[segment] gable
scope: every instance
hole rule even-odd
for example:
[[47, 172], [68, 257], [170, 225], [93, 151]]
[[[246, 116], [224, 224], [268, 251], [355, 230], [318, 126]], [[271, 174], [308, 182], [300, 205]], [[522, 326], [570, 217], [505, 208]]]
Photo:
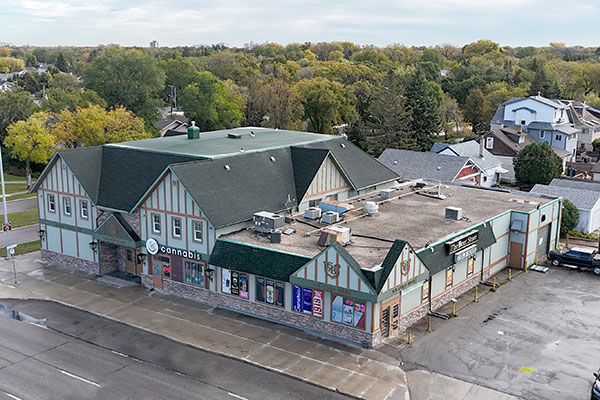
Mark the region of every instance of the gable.
[[362, 299], [371, 298], [375, 298], [375, 291], [371, 284], [365, 277], [356, 261], [344, 250], [342, 246], [336, 243], [327, 248], [291, 275], [290, 281], [301, 285], [319, 288], [338, 293], [346, 293]]
[[94, 232], [94, 238], [109, 243], [130, 247], [138, 247], [141, 243], [141, 239], [119, 213], [114, 213], [102, 222]]
[[80, 182], [77, 175], [73, 171], [61, 156], [57, 154], [51, 163], [48, 164], [43, 173], [32, 188], [31, 192], [39, 190], [39, 189], [52, 191], [69, 195], [76, 195], [91, 198], [86, 189]]
[[424, 264], [412, 248], [407, 244], [396, 257], [392, 267], [380, 290], [381, 293], [397, 288], [403, 288], [428, 277], [428, 272]]
[[330, 153], [323, 161], [313, 178], [304, 195], [304, 199], [309, 199], [315, 197], [322, 197], [326, 194], [350, 188], [350, 184], [331, 155]]

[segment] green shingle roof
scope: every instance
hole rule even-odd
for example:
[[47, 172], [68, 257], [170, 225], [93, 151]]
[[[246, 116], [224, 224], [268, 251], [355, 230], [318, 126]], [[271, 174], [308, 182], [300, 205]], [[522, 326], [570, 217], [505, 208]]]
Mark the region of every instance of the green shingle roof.
[[221, 267], [249, 273], [269, 278], [276, 280], [288, 282], [290, 275], [307, 263], [312, 258], [304, 256], [263, 248], [231, 241], [224, 239], [218, 239], [210, 256], [210, 264]]
[[376, 294], [380, 293], [399, 256], [401, 255], [404, 249], [408, 244], [407, 242], [400, 240], [395, 240], [383, 262], [380, 269], [374, 272], [369, 270], [362, 270], [365, 276], [376, 290]]
[[[454, 256], [447, 254], [445, 243], [451, 239], [450, 237], [446, 241], [419, 251], [418, 255], [424, 263], [430, 274], [430, 276], [449, 267], [453, 264]], [[478, 226], [472, 230], [478, 230], [477, 252], [483, 248], [487, 248], [497, 242], [491, 226], [488, 222], [487, 224]], [[459, 233], [454, 237], [458, 237], [466, 232]]]
[[329, 150], [325, 149], [317, 149], [297, 147], [292, 147], [291, 152], [294, 178], [296, 189], [296, 199], [302, 199], [313, 180], [316, 173], [329, 153]]

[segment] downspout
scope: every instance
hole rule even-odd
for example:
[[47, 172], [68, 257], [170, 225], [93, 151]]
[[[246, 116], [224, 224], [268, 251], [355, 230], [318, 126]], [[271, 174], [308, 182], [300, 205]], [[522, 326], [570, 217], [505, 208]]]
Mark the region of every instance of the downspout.
[[486, 249], [482, 248], [482, 254], [481, 259], [482, 257], [481, 263], [480, 280], [482, 283], [484, 280], [484, 266], [485, 254], [485, 250]]
[[428, 290], [429, 308], [429, 312], [432, 312], [432, 276], [430, 275], [428, 280], [429, 284]]

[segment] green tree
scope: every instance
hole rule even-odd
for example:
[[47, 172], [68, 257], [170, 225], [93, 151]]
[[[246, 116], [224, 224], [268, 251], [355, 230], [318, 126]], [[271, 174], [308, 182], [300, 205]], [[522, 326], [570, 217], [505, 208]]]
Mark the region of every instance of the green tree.
[[70, 67], [69, 63], [62, 52], [60, 52], [56, 60], [55, 65], [60, 71], [65, 72], [70, 72]]
[[549, 91], [551, 84], [547, 76], [544, 66], [534, 57], [532, 69], [535, 73], [534, 78], [531, 84], [529, 94], [531, 96], [535, 96], [539, 94], [546, 96]]
[[26, 92], [21, 90], [15, 90], [17, 91], [0, 92], [0, 140], [3, 140], [6, 134], [6, 130], [9, 125], [20, 120], [25, 120], [35, 112], [38, 108]]
[[78, 108], [73, 112], [63, 109], [57, 116], [58, 121], [52, 131], [53, 136], [57, 138], [60, 147], [71, 148], [94, 146], [111, 143], [143, 139], [151, 137], [150, 133], [145, 130], [143, 119], [135, 116], [132, 112], [121, 107], [108, 111], [97, 105], [92, 105], [86, 108]]
[[201, 131], [205, 131], [234, 128], [239, 126], [243, 118], [242, 108], [243, 104], [243, 100], [240, 95], [229, 90], [226, 85], [210, 72], [205, 71], [196, 73], [192, 83], [185, 88], [180, 99], [181, 106], [188, 118], [195, 121]]
[[260, 94], [262, 103], [268, 119], [262, 124], [267, 127], [282, 129], [302, 129], [302, 123], [301, 119], [303, 114], [303, 108], [297, 94], [289, 84], [282, 80], [278, 79], [273, 81], [269, 84], [264, 86]]
[[409, 75], [404, 88], [406, 104], [412, 112], [411, 130], [421, 150], [429, 150], [433, 142], [433, 134], [437, 134], [441, 130], [442, 116], [442, 107], [444, 95], [440, 86], [434, 82], [427, 81], [424, 71], [418, 68]]
[[465, 120], [471, 124], [473, 132], [476, 133], [487, 131], [490, 121], [490, 112], [487, 99], [481, 89], [472, 89], [466, 99], [464, 107], [464, 114]]
[[518, 182], [528, 185], [541, 184], [549, 184], [552, 179], [559, 178], [563, 171], [563, 167], [562, 160], [555, 153], [552, 148], [546, 141], [542, 143], [532, 143], [524, 147], [517, 155], [513, 161], [515, 176]]
[[477, 56], [481, 56], [486, 54], [495, 53], [499, 53], [500, 51], [499, 45], [490, 40], [479, 40], [466, 45], [463, 49], [463, 53], [468, 57]]
[[8, 73], [23, 70], [25, 66], [24, 60], [16, 58], [10, 57], [0, 57], [0, 73]]
[[56, 138], [50, 133], [49, 122], [49, 115], [44, 112], [37, 112], [29, 117], [26, 121], [18, 121], [8, 126], [7, 131], [7, 135], [3, 142], [5, 146], [9, 149], [13, 157], [25, 162], [27, 186], [29, 190], [31, 186], [31, 175], [30, 162], [47, 163], [56, 149]]
[[562, 238], [566, 237], [569, 231], [576, 229], [579, 221], [579, 211], [576, 206], [567, 199], [563, 199], [562, 214], [561, 219], [560, 234]]
[[464, 118], [457, 101], [448, 94], [446, 94], [443, 104], [444, 113], [442, 127], [445, 134], [445, 139], [448, 140], [449, 133], [452, 134], [453, 132], [458, 133], [460, 128], [460, 126], [463, 122]]
[[42, 100], [42, 108], [50, 112], [57, 113], [63, 110], [74, 111], [78, 108], [85, 108], [94, 105], [98, 105], [103, 108], [107, 108], [107, 102], [92, 90], [86, 89], [82, 91], [64, 91], [56, 88], [52, 88], [46, 91], [46, 95]]
[[93, 59], [90, 66], [85, 70], [86, 87], [93, 90], [106, 100], [109, 106], [115, 107], [122, 106], [132, 111], [149, 123], [159, 119], [158, 109], [163, 103], [159, 96], [164, 87], [165, 79], [165, 73], [158, 65], [157, 60], [139, 50], [125, 50], [117, 48], [110, 48], [102, 55]]
[[351, 124], [356, 120], [356, 111], [350, 99], [351, 95], [340, 83], [327, 80], [323, 78], [314, 78], [309, 80], [303, 80], [296, 84], [295, 90], [298, 95], [304, 110], [304, 119], [308, 121], [308, 129], [313, 132], [322, 133], [333, 133], [333, 126], [344, 123]]
[[38, 67], [38, 62], [36, 57], [34, 54], [30, 54], [26, 59], [25, 64], [26, 67]]
[[48, 87], [51, 79], [53, 79], [49, 73], [40, 73], [29, 71], [16, 78], [16, 85], [26, 91], [32, 94], [37, 94], [41, 93], [44, 89]]

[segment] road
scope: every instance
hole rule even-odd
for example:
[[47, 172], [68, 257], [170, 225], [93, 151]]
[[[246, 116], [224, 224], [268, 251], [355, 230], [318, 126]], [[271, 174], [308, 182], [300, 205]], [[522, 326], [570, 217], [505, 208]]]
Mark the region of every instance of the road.
[[478, 303], [472, 303], [472, 298], [458, 298], [458, 304], [469, 304], [458, 310], [458, 317], [444, 321], [437, 319], [432, 320], [434, 332], [426, 332], [426, 319], [411, 327], [415, 338], [411, 345], [400, 349], [404, 368], [424, 369], [488, 387], [525, 399], [570, 400], [589, 399], [593, 378], [600, 365], [600, 277], [590, 272], [552, 268], [545, 274], [532, 271], [517, 276], [510, 282], [500, 287], [496, 293], [488, 293], [481, 297]]
[[[17, 244], [35, 241], [39, 239], [38, 230], [39, 232], [39, 227], [37, 224], [13, 229], [9, 233], [9, 244]], [[4, 232], [0, 232], [0, 248], [6, 247], [6, 240]]]
[[[11, 213], [23, 211], [31, 209], [37, 209], [37, 197], [28, 198], [13, 200], [8, 200], [11, 198], [7, 198], [7, 210], [9, 214]], [[2, 209], [1, 208], [3, 214], [3, 207]]]
[[33, 301], [0, 300], [8, 307], [38, 318], [47, 318], [46, 329], [27, 323], [0, 316], [0, 400], [59, 399], [235, 399], [346, 399], [339, 394], [242, 362], [186, 346], [162, 337], [87, 313], [51, 302]]

